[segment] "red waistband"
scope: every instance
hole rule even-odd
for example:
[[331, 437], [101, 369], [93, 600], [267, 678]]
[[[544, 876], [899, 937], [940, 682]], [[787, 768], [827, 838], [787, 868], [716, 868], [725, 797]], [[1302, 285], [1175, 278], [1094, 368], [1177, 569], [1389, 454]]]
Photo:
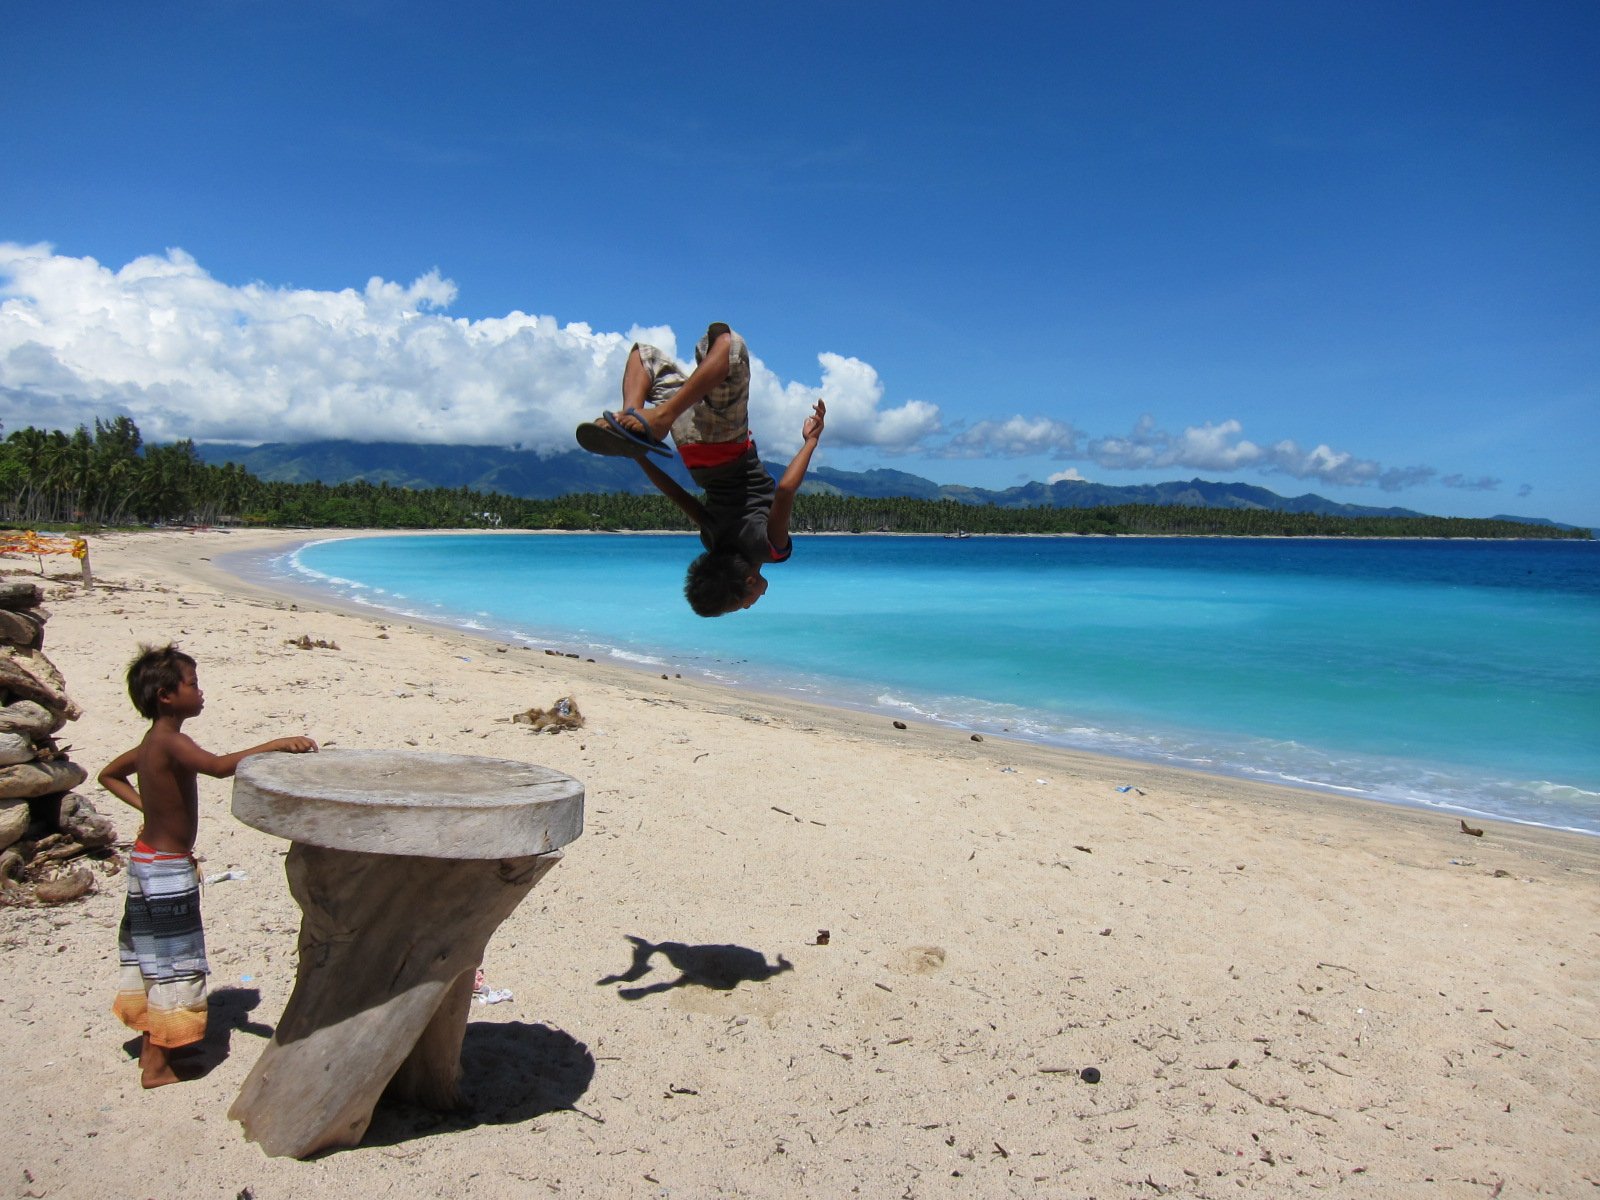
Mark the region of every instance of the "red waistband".
[[688, 443], [679, 447], [680, 456], [685, 466], [691, 468], [711, 468], [721, 466], [734, 461], [754, 446], [753, 439], [747, 438], [742, 441], [711, 443]]
[[135, 841], [133, 848], [133, 853], [149, 861], [192, 861], [194, 857], [193, 852], [170, 852], [157, 850], [151, 847], [140, 838]]

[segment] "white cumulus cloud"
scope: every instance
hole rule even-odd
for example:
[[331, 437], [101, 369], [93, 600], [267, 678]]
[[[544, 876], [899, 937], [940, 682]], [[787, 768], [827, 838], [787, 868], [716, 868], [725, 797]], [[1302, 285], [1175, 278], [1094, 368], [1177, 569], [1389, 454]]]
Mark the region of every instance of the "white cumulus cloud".
[[[1397, 490], [1429, 481], [1437, 472], [1426, 466], [1395, 468], [1320, 444], [1307, 450], [1291, 439], [1265, 445], [1244, 437], [1242, 422], [1232, 419], [1186, 427], [1177, 433], [1158, 427], [1151, 416], [1142, 416], [1128, 434], [1090, 437], [1064, 421], [1018, 415], [1004, 420], [983, 420], [958, 433], [934, 453], [949, 458], [1034, 457], [1086, 461], [1110, 470], [1159, 470], [1278, 474], [1335, 485], [1373, 485], [1385, 490]], [[1050, 475], [1048, 482], [1084, 478], [1073, 470]], [[1451, 485], [1481, 487], [1484, 481]]]
[[1058, 458], [1078, 457], [1079, 434], [1070, 424], [1047, 418], [1028, 418], [1018, 415], [1002, 421], [981, 421], [953, 437], [940, 452], [946, 457], [963, 458], [1052, 456]]
[[784, 384], [757, 362], [753, 363], [751, 394], [752, 422], [758, 412], [765, 414], [757, 434], [781, 449], [798, 447], [802, 425], [818, 399], [825, 401], [828, 444], [876, 448], [891, 451], [905, 451], [941, 428], [938, 407], [923, 401], [909, 401], [894, 409], [881, 409], [884, 388], [875, 369], [859, 359], [826, 352], [817, 356], [823, 372], [820, 387], [793, 382]]
[[1280, 440], [1266, 447], [1244, 438], [1242, 423], [1233, 419], [1189, 427], [1177, 433], [1159, 428], [1148, 415], [1141, 417], [1130, 434], [1090, 440], [1083, 456], [1110, 469], [1172, 468], [1190, 470], [1231, 472], [1245, 470], [1316, 480], [1326, 484], [1353, 486], [1373, 484], [1385, 490], [1396, 490], [1425, 482], [1437, 473], [1430, 467], [1385, 468], [1381, 463], [1336, 450], [1323, 443], [1306, 450], [1293, 440]]
[[[182, 249], [141, 257], [118, 269], [55, 253], [51, 246], [0, 243], [0, 419], [9, 429], [30, 425], [66, 428], [121, 414], [132, 417], [147, 440], [293, 441], [329, 438], [518, 445], [540, 450], [570, 450], [575, 424], [617, 404], [623, 366], [633, 341], [647, 341], [677, 354], [677, 338], [666, 326], [610, 332], [520, 312], [475, 321], [448, 316], [457, 287], [434, 270], [406, 285], [373, 277], [363, 288], [326, 291], [218, 282]], [[937, 407], [920, 401], [882, 409], [883, 388], [874, 369], [858, 360], [823, 353], [820, 383], [783, 382], [757, 360], [753, 363], [752, 416], [758, 436], [780, 450], [797, 444], [804, 417], [819, 394], [828, 401], [830, 443], [904, 449], [940, 427]]]

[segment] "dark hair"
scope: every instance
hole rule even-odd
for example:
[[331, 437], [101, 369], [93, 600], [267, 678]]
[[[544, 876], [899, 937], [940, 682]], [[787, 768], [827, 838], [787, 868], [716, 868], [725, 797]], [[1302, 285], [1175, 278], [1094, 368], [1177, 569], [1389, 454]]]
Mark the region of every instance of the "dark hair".
[[137, 711], [146, 718], [154, 720], [159, 716], [159, 693], [176, 691], [182, 682], [182, 667], [186, 665], [192, 669], [196, 667], [195, 659], [177, 648], [174, 643], [161, 647], [142, 646], [139, 654], [130, 662], [127, 673], [129, 695]]
[[712, 617], [722, 615], [739, 607], [748, 589], [748, 579], [753, 566], [744, 556], [728, 549], [704, 552], [688, 566], [683, 593], [692, 609], [701, 616]]

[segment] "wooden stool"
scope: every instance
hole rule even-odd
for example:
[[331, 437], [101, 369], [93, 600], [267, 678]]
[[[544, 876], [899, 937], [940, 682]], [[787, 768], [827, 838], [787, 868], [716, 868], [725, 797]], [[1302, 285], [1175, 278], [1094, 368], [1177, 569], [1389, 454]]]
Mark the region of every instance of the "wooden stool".
[[313, 754], [263, 753], [243, 761], [235, 777], [232, 812], [244, 823], [292, 841], [285, 865], [290, 891], [302, 911], [296, 985], [271, 1039], [228, 1113], [268, 1155], [305, 1157], [325, 1148], [358, 1144], [382, 1095], [441, 1109], [459, 1105], [460, 1052], [477, 969], [490, 936], [545, 873], [562, 858], [556, 849], [581, 835], [584, 791], [580, 781], [535, 765], [478, 757], [426, 752], [331, 750]]

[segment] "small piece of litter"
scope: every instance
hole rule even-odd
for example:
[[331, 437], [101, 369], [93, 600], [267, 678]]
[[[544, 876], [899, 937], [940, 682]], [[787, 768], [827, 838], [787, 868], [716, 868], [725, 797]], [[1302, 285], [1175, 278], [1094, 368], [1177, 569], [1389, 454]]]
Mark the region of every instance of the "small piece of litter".
[[493, 1004], [511, 1000], [514, 994], [508, 989], [493, 989], [487, 987], [485, 973], [481, 966], [475, 970], [473, 998], [476, 1002], [484, 1004]]
[[230, 869], [204, 877], [203, 883], [208, 886], [222, 882], [234, 880], [244, 881], [248, 879], [247, 873], [241, 870], [234, 870]]

